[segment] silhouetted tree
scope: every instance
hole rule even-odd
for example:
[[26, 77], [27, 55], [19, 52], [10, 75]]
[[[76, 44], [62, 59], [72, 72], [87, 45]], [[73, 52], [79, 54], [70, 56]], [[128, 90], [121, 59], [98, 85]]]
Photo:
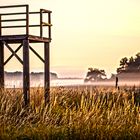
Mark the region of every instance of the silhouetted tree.
[[128, 65], [133, 65], [135, 61], [133, 57], [131, 56], [129, 59]]
[[120, 65], [123, 69], [124, 68], [127, 66], [128, 62], [128, 58], [126, 57], [125, 57], [121, 59], [120, 61]]
[[136, 56], [135, 61], [135, 65], [139, 70], [140, 64], [140, 53], [137, 53]]
[[128, 72], [140, 72], [140, 53], [137, 53], [135, 58], [132, 57], [132, 55], [129, 59], [126, 57], [122, 58], [120, 61], [120, 66], [121, 67], [117, 68], [117, 73]]
[[140, 58], [140, 52], [136, 54], [136, 58]]
[[106, 75], [104, 70], [100, 70], [96, 68], [92, 69], [94, 68], [88, 68], [88, 70], [85, 80], [84, 79], [85, 82], [98, 80], [102, 79], [103, 76], [107, 76]]

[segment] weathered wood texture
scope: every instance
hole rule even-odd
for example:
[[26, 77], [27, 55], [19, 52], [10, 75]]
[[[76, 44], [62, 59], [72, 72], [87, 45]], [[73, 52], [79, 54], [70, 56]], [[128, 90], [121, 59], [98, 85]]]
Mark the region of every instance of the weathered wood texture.
[[[51, 27], [52, 26], [48, 26], [48, 35], [50, 39], [51, 37]], [[51, 13], [48, 13], [48, 23], [51, 25]]]
[[44, 67], [44, 85], [45, 91], [44, 95], [45, 99], [45, 103], [46, 105], [49, 101], [50, 97], [50, 69], [49, 56], [50, 52], [49, 54], [49, 43], [44, 43], [44, 56], [45, 60]]
[[[22, 44], [13, 52], [15, 53], [12, 53], [4, 63], [5, 66], [9, 61], [10, 61], [13, 56], [15, 56], [15, 54], [19, 51], [22, 46]], [[23, 65], [23, 62], [22, 63]]]
[[29, 40], [23, 40], [23, 91], [24, 97], [25, 105], [28, 105], [30, 101], [30, 79], [29, 64]]
[[42, 22], [43, 20], [42, 9], [40, 9], [40, 37], [44, 36], [43, 35], [43, 26]]
[[1, 41], [0, 44], [0, 88], [4, 88], [4, 45]]
[[30, 34], [29, 33], [29, 6], [27, 4], [26, 9], [26, 35]]
[[[0, 88], [4, 88], [4, 43], [3, 45], [2, 41], [0, 41]], [[2, 35], [1, 22], [0, 23], [0, 37]], [[1, 19], [1, 14], [0, 16], [0, 21]]]
[[[40, 11], [38, 12], [29, 12], [29, 6], [27, 5], [11, 5], [9, 6], [0, 6], [0, 9], [6, 9], [5, 12], [1, 13], [0, 14], [0, 29], [4, 28], [8, 29], [9, 28], [25, 28], [26, 32], [26, 35], [29, 35], [30, 33], [29, 31], [31, 27], [39, 27], [40, 29], [40, 38], [44, 37], [43, 36], [43, 28], [44, 26], [48, 26], [48, 35], [47, 37], [47, 33], [45, 37], [49, 39], [51, 39], [51, 25], [52, 27], [51, 20], [51, 11], [44, 9], [40, 9]], [[29, 19], [30, 14], [33, 14], [39, 17], [40, 15], [40, 24], [35, 24], [31, 25], [29, 24], [30, 18]], [[7, 11], [12, 11], [11, 8], [15, 8], [20, 9], [18, 8], [23, 8], [25, 9], [24, 12], [16, 12], [18, 13], [8, 12], [7, 14]], [[43, 21], [43, 14], [48, 14], [48, 21], [46, 22]], [[10, 22], [14, 22], [17, 24], [13, 25], [4, 25], [1, 23], [7, 23]], [[22, 15], [26, 16], [24, 18], [18, 17], [13, 19], [12, 15], [13, 16], [17, 16], [15, 15]], [[25, 21], [25, 23], [23, 26], [21, 23], [17, 23], [19, 20], [19, 22], [21, 21]], [[4, 17], [10, 17], [8, 18], [4, 19], [6, 18]], [[1, 30], [0, 30], [1, 32], [3, 31]]]
[[[0, 9], [7, 9], [5, 13], [1, 13], [0, 16], [0, 87], [4, 87], [4, 65], [6, 65], [14, 55], [23, 66], [23, 88], [24, 100], [25, 106], [29, 105], [30, 101], [30, 73], [29, 54], [29, 48], [44, 64], [44, 92], [45, 104], [49, 103], [50, 97], [50, 73], [49, 54], [49, 45], [51, 41], [51, 25], [52, 27], [51, 20], [51, 11], [43, 9], [40, 9], [40, 12], [29, 12], [29, 6], [27, 5], [12, 5], [8, 6], [0, 6]], [[3, 27], [4, 29], [13, 28], [24, 28], [25, 30], [25, 34], [11, 35], [4, 35], [2, 31]], [[44, 43], [44, 59], [28, 44], [30, 43]], [[40, 25], [36, 24], [32, 25], [29, 24], [29, 20], [30, 14], [36, 14], [40, 16]], [[40, 36], [32, 35], [30, 35], [30, 28], [33, 27], [39, 27], [40, 29]], [[12, 53], [6, 61], [4, 63], [4, 46], [8, 48], [11, 52]], [[8, 12], [7, 14], [7, 11], [11, 11], [7, 8], [21, 8], [20, 7], [25, 8], [25, 12], [16, 12], [18, 13]], [[7, 23], [12, 22], [12, 23], [16, 22], [17, 23], [19, 21], [25, 21], [25, 25], [19, 25], [21, 24], [14, 25], [4, 24]], [[19, 48], [23, 48], [23, 61], [17, 54], [17, 52], [21, 49]], [[11, 44], [15, 44], [20, 42], [20, 46], [14, 51], [10, 45]], [[48, 26], [48, 35], [47, 33], [44, 38], [43, 34], [43, 28], [44, 26]], [[9, 17], [12, 16], [21, 15], [25, 15], [25, 17], [23, 18], [5, 18], [6, 16]], [[46, 14], [44, 13], [48, 14], [48, 21], [46, 22], [43, 21], [43, 14]]]
[[22, 65], [23, 63], [23, 61], [21, 59], [10, 46], [4, 41], [2, 41], [3, 43], [9, 50], [17, 59]]
[[2, 25], [1, 19], [2, 21], [1, 16], [0, 14], [0, 37], [2, 34], [2, 27], [1, 29]]
[[9, 45], [9, 43], [12, 44], [20, 43], [23, 41], [21, 40], [27, 39], [31, 42], [29, 43], [38, 43], [47, 42], [51, 42], [51, 40], [52, 39], [43, 37], [32, 35], [2, 35], [4, 36], [0, 36], [0, 41], [4, 41], [8, 43]]

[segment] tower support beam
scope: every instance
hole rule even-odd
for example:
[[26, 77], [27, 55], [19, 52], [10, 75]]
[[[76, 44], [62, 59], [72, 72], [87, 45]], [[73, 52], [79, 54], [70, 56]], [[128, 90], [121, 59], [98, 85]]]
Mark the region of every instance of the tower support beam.
[[0, 88], [4, 88], [4, 45], [1, 41], [0, 44]]
[[47, 104], [49, 102], [50, 98], [50, 64], [49, 60], [50, 62], [49, 57], [49, 43], [44, 43], [44, 62], [45, 60], [44, 67], [44, 90], [45, 104]]
[[29, 65], [29, 41], [30, 40], [26, 39], [24, 40], [23, 41], [23, 90], [24, 98], [25, 106], [29, 104], [30, 102], [30, 80]]

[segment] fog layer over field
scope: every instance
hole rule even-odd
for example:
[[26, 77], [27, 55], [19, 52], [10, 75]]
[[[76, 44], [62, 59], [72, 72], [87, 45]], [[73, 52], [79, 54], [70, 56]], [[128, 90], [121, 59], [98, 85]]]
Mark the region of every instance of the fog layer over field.
[[[54, 79], [56, 80], [51, 80], [51, 84], [52, 88], [54, 86], [78, 86], [76, 85], [80, 86], [85, 85], [102, 86], [115, 86], [115, 80], [107, 81], [100, 81], [90, 82], [84, 83], [84, 79]], [[10, 88], [18, 88], [22, 87], [22, 78], [17, 80], [16, 79], [12, 80], [14, 79], [10, 80], [12, 79], [6, 79], [5, 82], [5, 87]], [[119, 86], [140, 86], [140, 81], [136, 80], [131, 81], [129, 80], [120, 80], [118, 83]], [[30, 83], [31, 85], [31, 87], [42, 87], [44, 84], [44, 80], [42, 79], [31, 79]]]

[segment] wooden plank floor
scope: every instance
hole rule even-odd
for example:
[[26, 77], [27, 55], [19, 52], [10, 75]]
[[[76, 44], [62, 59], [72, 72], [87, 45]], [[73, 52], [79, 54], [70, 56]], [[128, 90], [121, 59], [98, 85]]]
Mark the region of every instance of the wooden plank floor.
[[23, 39], [28, 39], [30, 43], [36, 43], [47, 42], [51, 42], [51, 40], [52, 39], [43, 37], [32, 35], [3, 35], [5, 36], [0, 36], [0, 41], [6, 41], [6, 42], [11, 44], [16, 43], [21, 43], [21, 41], [25, 40]]

